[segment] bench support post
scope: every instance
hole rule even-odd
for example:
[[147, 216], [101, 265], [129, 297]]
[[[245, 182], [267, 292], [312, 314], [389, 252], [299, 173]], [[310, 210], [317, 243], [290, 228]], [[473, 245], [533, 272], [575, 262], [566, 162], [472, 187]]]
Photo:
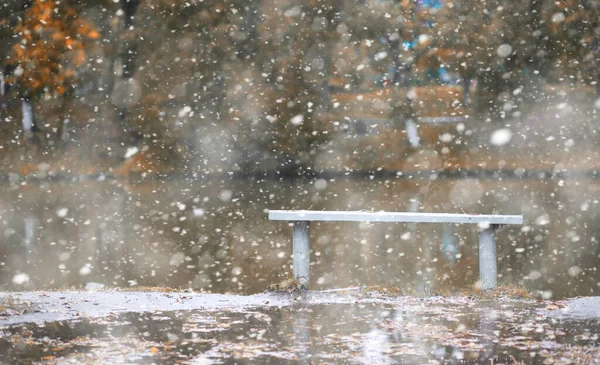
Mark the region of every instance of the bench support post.
[[488, 227], [480, 228], [479, 237], [479, 267], [481, 287], [482, 290], [493, 289], [497, 286], [497, 261], [496, 250], [495, 233], [499, 226], [491, 223]]
[[306, 278], [309, 283], [310, 281], [309, 273], [310, 267], [310, 254], [309, 231], [309, 221], [295, 221], [293, 224], [293, 265], [294, 279], [302, 276]]

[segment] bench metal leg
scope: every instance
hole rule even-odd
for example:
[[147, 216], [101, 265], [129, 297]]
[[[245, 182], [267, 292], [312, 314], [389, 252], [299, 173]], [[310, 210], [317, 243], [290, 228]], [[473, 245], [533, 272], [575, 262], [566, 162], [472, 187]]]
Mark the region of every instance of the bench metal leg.
[[310, 267], [310, 254], [309, 231], [309, 222], [305, 221], [295, 221], [293, 228], [293, 265], [294, 279], [302, 276], [306, 278], [309, 283], [310, 281], [309, 273]]
[[499, 225], [489, 225], [489, 227], [480, 230], [479, 235], [479, 267], [481, 286], [482, 289], [494, 289], [497, 285], [497, 262], [496, 251], [495, 232]]

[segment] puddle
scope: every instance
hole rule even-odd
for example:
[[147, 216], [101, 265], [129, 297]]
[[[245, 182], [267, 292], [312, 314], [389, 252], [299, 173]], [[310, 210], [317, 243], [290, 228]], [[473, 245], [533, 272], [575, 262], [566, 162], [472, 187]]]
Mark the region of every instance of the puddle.
[[525, 363], [529, 364], [568, 363], [594, 364], [600, 360], [599, 340], [600, 322], [596, 319], [551, 318], [541, 314], [535, 305], [518, 302], [466, 302], [453, 305], [423, 301], [423, 305], [398, 306], [387, 303], [322, 304], [308, 306], [298, 302], [292, 306], [242, 310], [187, 311], [141, 313], [115, 313], [106, 317], [9, 326], [0, 329], [0, 362], [25, 364], [49, 361], [60, 363], [137, 363], [141, 364], [162, 363], [203, 364], [298, 363], [302, 364], [349, 363], [387, 364], [406, 363]]

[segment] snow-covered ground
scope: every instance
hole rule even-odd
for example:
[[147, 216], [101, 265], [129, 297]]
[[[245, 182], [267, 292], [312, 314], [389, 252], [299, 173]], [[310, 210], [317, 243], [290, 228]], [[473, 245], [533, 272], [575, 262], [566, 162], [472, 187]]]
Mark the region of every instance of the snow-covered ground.
[[56, 292], [28, 292], [0, 293], [0, 300], [9, 296], [18, 301], [23, 301], [31, 303], [31, 309], [22, 314], [0, 317], [0, 326], [10, 324], [32, 322], [39, 322], [65, 320], [81, 317], [88, 317], [92, 318], [106, 316], [112, 313], [129, 312], [150, 312], [159, 311], [202, 310], [267, 306], [289, 305], [289, 300], [283, 296], [275, 296], [255, 295], [247, 296], [216, 294], [204, 294], [161, 292], [129, 292], [107, 291], [98, 292], [58, 291]]
[[[9, 298], [14, 301], [28, 303], [28, 309], [24, 311], [15, 311], [9, 314], [0, 315], [0, 326], [21, 323], [67, 320], [85, 317], [95, 318], [123, 312], [153, 312], [157, 311], [214, 310], [253, 308], [285, 307], [293, 305], [348, 304], [382, 303], [401, 307], [412, 310], [419, 310], [420, 306], [475, 305], [478, 301], [462, 297], [426, 297], [422, 298], [404, 297], [390, 297], [373, 294], [365, 295], [353, 290], [345, 292], [308, 292], [305, 297], [294, 301], [288, 293], [266, 293], [251, 295], [213, 294], [174, 292], [139, 292], [99, 291], [92, 292], [78, 291], [0, 292], [0, 302]], [[530, 303], [532, 308], [538, 308], [538, 313], [552, 317], [569, 318], [596, 318], [600, 320], [600, 297], [582, 297], [556, 302], [538, 303], [534, 301], [522, 301], [522, 303]]]
[[600, 297], [580, 297], [549, 304], [540, 312], [546, 315], [559, 318], [590, 319], [596, 319], [600, 320]]
[[28, 309], [22, 313], [14, 312], [10, 315], [0, 316], [0, 326], [21, 323], [42, 322], [74, 319], [84, 317], [94, 318], [106, 316], [114, 313], [131, 312], [178, 311], [193, 310], [231, 310], [249, 308], [287, 307], [293, 305], [301, 305], [305, 306], [325, 304], [382, 303], [414, 308], [423, 305], [436, 303], [440, 305], [451, 303], [464, 305], [469, 301], [465, 298], [448, 298], [434, 297], [428, 298], [390, 297], [374, 294], [365, 295], [355, 290], [344, 292], [306, 292], [305, 297], [294, 300], [289, 293], [265, 293], [252, 295], [210, 294], [175, 292], [160, 292], [76, 291], [0, 292], [0, 301], [10, 298], [12, 301], [28, 303]]

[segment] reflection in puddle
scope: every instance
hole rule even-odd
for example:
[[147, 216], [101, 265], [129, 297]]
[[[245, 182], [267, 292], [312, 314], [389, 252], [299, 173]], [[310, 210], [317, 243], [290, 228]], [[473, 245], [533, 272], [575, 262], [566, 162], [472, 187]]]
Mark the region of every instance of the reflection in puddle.
[[300, 303], [291, 308], [206, 312], [200, 311], [115, 314], [106, 318], [13, 326], [0, 330], [0, 363], [29, 363], [42, 361], [102, 363], [178, 363], [199, 364], [222, 363], [295, 363], [306, 364], [338, 362], [380, 364], [437, 362], [442, 363], [547, 363], [569, 359], [576, 363], [593, 363], [600, 355], [598, 335], [600, 323], [594, 321], [550, 319], [535, 312], [535, 305], [524, 306], [522, 302], [457, 302], [441, 301], [399, 307], [388, 304], [340, 304], [304, 306]]

